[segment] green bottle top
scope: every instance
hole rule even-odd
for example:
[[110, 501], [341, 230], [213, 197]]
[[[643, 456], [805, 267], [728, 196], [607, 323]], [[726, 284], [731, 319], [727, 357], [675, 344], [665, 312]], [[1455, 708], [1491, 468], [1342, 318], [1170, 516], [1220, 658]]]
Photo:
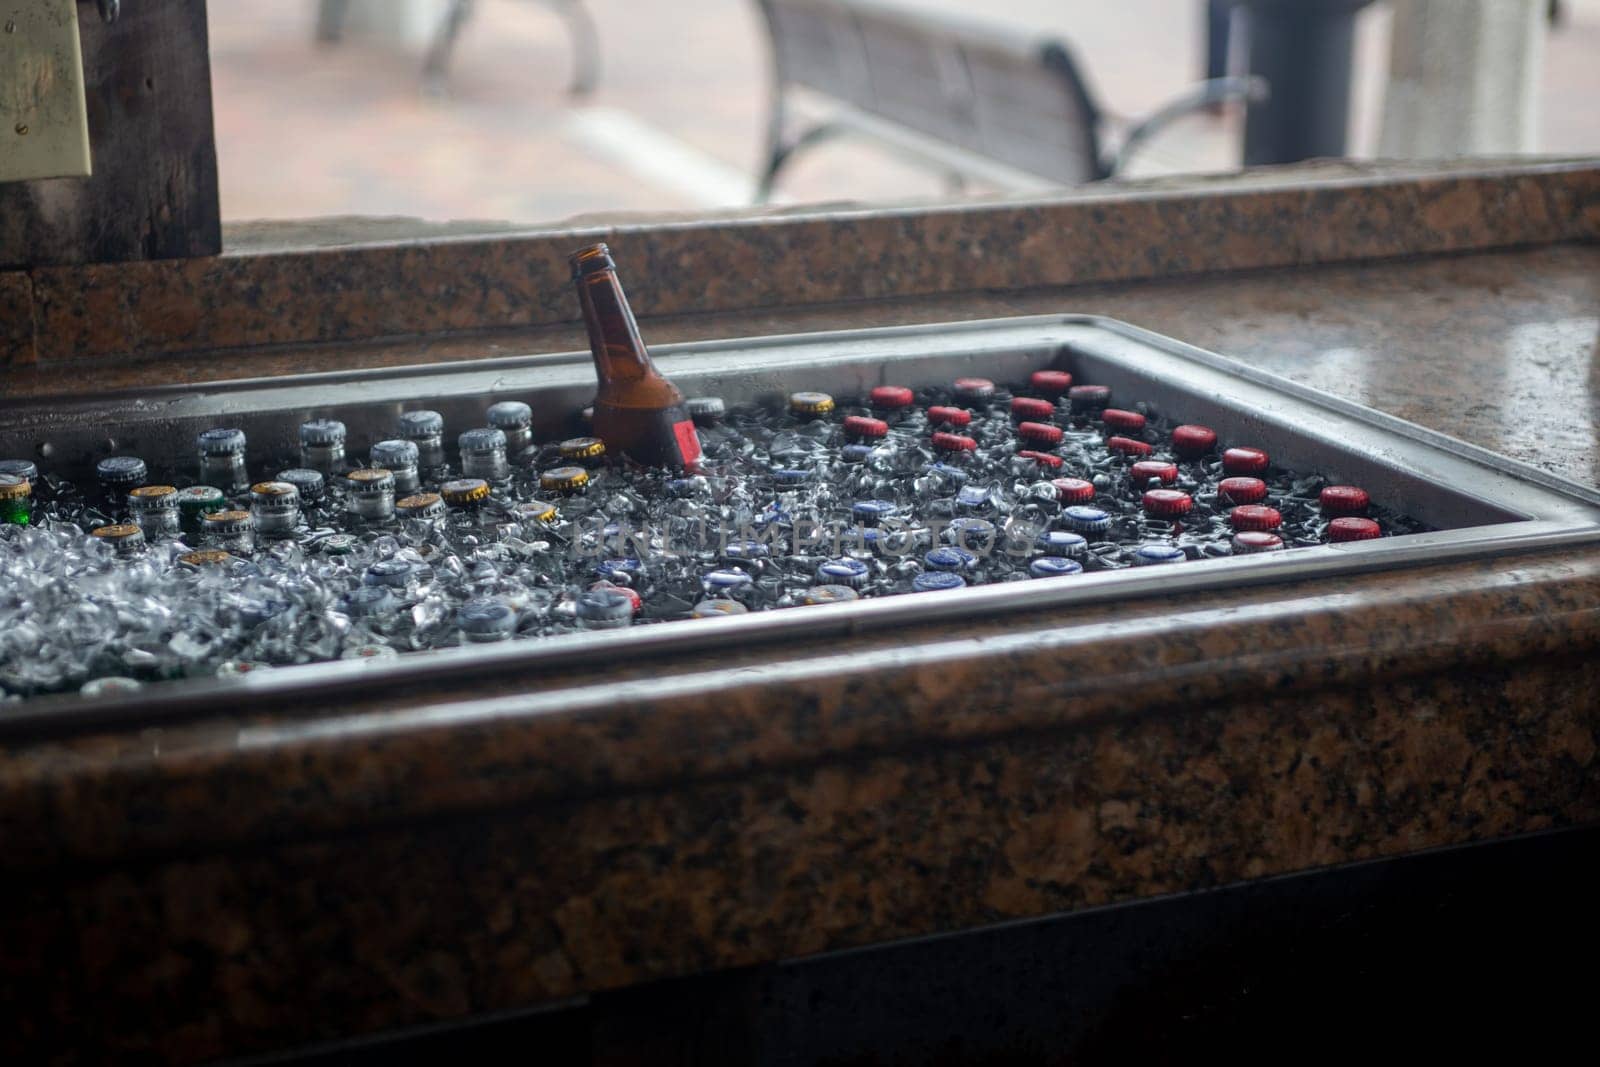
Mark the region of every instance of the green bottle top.
[[32, 517], [32, 486], [28, 479], [19, 474], [5, 473], [0, 475], [0, 523], [24, 526], [30, 524]]

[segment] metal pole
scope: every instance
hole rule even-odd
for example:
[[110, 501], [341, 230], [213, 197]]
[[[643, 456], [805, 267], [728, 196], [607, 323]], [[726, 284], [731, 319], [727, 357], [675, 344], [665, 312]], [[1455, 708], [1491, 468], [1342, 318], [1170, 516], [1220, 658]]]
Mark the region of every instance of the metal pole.
[[1289, 163], [1315, 157], [1339, 157], [1346, 153], [1355, 17], [1371, 0], [1241, 0], [1248, 22], [1250, 72], [1266, 79], [1270, 83], [1271, 100], [1249, 108], [1245, 131], [1244, 164], [1249, 165]]

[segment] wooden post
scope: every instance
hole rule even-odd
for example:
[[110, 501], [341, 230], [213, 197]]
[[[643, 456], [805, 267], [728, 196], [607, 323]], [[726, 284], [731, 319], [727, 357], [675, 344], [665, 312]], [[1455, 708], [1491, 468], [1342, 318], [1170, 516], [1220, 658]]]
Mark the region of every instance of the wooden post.
[[114, 23], [104, 23], [95, 4], [82, 4], [79, 13], [93, 176], [0, 184], [0, 269], [51, 265], [215, 255], [222, 250], [205, 5], [204, 0], [129, 0]]

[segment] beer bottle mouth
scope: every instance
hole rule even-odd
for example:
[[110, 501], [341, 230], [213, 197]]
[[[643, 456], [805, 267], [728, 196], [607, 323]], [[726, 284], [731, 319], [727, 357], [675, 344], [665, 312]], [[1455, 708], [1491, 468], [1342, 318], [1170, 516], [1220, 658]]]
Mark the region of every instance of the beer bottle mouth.
[[607, 245], [602, 242], [578, 250], [569, 256], [573, 277], [577, 279], [596, 272], [613, 269], [615, 265]]

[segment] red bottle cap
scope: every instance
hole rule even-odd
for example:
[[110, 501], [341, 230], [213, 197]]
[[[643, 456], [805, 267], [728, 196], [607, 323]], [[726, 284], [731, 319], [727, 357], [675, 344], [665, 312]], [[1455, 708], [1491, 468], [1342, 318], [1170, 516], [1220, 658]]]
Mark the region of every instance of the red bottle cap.
[[1096, 491], [1093, 484], [1087, 480], [1065, 477], [1053, 479], [1051, 483], [1056, 490], [1059, 502], [1068, 505], [1083, 504], [1093, 500]]
[[1126, 456], [1147, 457], [1152, 453], [1153, 449], [1150, 444], [1122, 436], [1112, 436], [1106, 440], [1107, 447], [1113, 452]]
[[1276, 529], [1281, 525], [1282, 519], [1280, 512], [1276, 509], [1265, 505], [1244, 505], [1233, 508], [1230, 513], [1230, 522], [1236, 530], [1267, 531]]
[[632, 611], [636, 614], [642, 610], [643, 601], [641, 595], [631, 587], [616, 585], [608, 581], [602, 580], [596, 582], [589, 587], [591, 591], [606, 589], [613, 590], [626, 596], [631, 603]]
[[1224, 471], [1231, 475], [1256, 475], [1266, 471], [1270, 463], [1268, 455], [1265, 451], [1256, 448], [1238, 447], [1225, 450], [1222, 457]]
[[941, 431], [933, 434], [931, 440], [934, 448], [944, 451], [976, 451], [977, 443], [973, 438], [965, 436]]
[[1328, 529], [1329, 540], [1335, 542], [1355, 541], [1379, 538], [1382, 532], [1378, 523], [1370, 519], [1361, 517], [1342, 517], [1331, 520]]
[[1018, 453], [1019, 457], [1033, 460], [1041, 466], [1054, 470], [1060, 468], [1063, 464], [1062, 457], [1047, 453], [1031, 450], [1023, 450]]
[[970, 424], [972, 418], [971, 413], [964, 409], [950, 406], [932, 406], [927, 409], [927, 414], [930, 422], [936, 425], [947, 425], [957, 427], [964, 427]]
[[1324, 515], [1335, 516], [1360, 515], [1366, 511], [1370, 503], [1369, 493], [1359, 487], [1344, 485], [1323, 487], [1318, 500]]
[[1011, 402], [1010, 408], [1013, 419], [1022, 420], [1046, 420], [1051, 418], [1055, 412], [1054, 404], [1047, 400], [1029, 397], [1014, 397]]
[[974, 377], [957, 378], [952, 384], [954, 392], [959, 396], [968, 399], [984, 399], [992, 396], [995, 391], [995, 383], [989, 379]]
[[1033, 389], [1048, 397], [1057, 397], [1064, 393], [1071, 387], [1073, 379], [1072, 375], [1064, 371], [1047, 369], [1033, 372], [1030, 378], [1030, 384]]
[[1142, 506], [1147, 515], [1159, 518], [1177, 518], [1188, 514], [1192, 506], [1191, 497], [1185, 492], [1169, 489], [1154, 489], [1143, 493]]
[[1108, 405], [1112, 391], [1108, 386], [1098, 385], [1075, 385], [1067, 391], [1074, 411], [1102, 409]]
[[1051, 445], [1059, 444], [1063, 440], [1064, 434], [1061, 428], [1051, 424], [1028, 421], [1019, 424], [1017, 428], [1019, 436], [1030, 442]]
[[1279, 535], [1267, 531], [1248, 530], [1238, 532], [1232, 537], [1231, 544], [1235, 553], [1246, 554], [1276, 550], [1283, 548], [1283, 542]]
[[1222, 479], [1217, 486], [1217, 498], [1220, 505], [1256, 504], [1265, 499], [1267, 492], [1267, 486], [1262, 480], [1251, 477], [1232, 477]]
[[1172, 431], [1171, 439], [1173, 448], [1180, 456], [1187, 458], [1195, 458], [1206, 454], [1216, 447], [1217, 434], [1208, 427], [1197, 425], [1180, 425]]
[[845, 433], [849, 436], [857, 438], [883, 438], [888, 432], [889, 428], [887, 423], [882, 420], [865, 416], [847, 416], [843, 421], [842, 425]]
[[1146, 417], [1140, 413], [1121, 409], [1106, 408], [1101, 414], [1102, 423], [1108, 428], [1124, 433], [1137, 433], [1143, 431], [1146, 425]]
[[1129, 473], [1136, 483], [1142, 483], [1154, 478], [1158, 479], [1164, 484], [1169, 484], [1176, 481], [1179, 472], [1176, 465], [1167, 461], [1141, 460], [1131, 465]]
[[913, 391], [909, 388], [901, 386], [886, 385], [875, 387], [870, 390], [869, 399], [870, 405], [875, 408], [892, 410], [908, 407], [915, 401]]

